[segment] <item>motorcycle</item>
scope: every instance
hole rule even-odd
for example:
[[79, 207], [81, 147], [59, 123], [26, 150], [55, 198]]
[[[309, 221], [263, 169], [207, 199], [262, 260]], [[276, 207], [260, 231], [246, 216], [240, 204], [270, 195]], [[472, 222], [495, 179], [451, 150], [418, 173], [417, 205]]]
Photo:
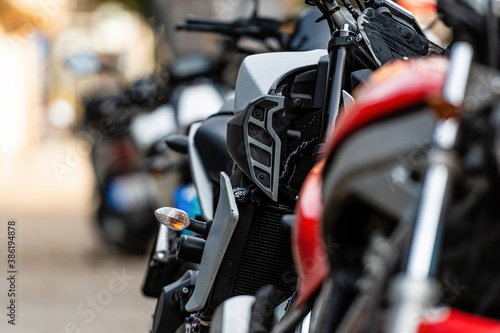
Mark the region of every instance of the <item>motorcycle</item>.
[[327, 143], [326, 157], [312, 170], [304, 184], [298, 205], [293, 240], [295, 259], [300, 278], [297, 301], [290, 317], [269, 330], [273, 332], [287, 332], [299, 325], [303, 332], [352, 332], [377, 331], [375, 315], [366, 310], [382, 301], [377, 293], [386, 283], [387, 275], [402, 263], [396, 259], [405, 250], [398, 247], [404, 242], [411, 224], [409, 220], [421, 190], [421, 176], [418, 172], [424, 165], [425, 157], [429, 152], [435, 126], [438, 116], [431, 106], [438, 105], [448, 64], [446, 58], [431, 58], [394, 62], [375, 72], [356, 93], [356, 100], [345, 112]]
[[[186, 167], [183, 159], [166, 150], [163, 146], [163, 139], [169, 135], [183, 131], [193, 122], [203, 119], [218, 111], [224, 99], [231, 89], [215, 78], [217, 65], [209, 59], [199, 56], [184, 58], [175, 62], [167, 69], [168, 76], [156, 74], [135, 83], [132, 87], [124, 90], [118, 95], [90, 99], [86, 105], [83, 135], [92, 139], [93, 147], [91, 156], [96, 180], [96, 192], [99, 199], [99, 204], [96, 214], [97, 226], [106, 241], [127, 251], [142, 253], [148, 248], [149, 242], [157, 232], [157, 223], [149, 212], [160, 205], [162, 192], [158, 190], [158, 175], [175, 172], [179, 174], [178, 178], [183, 178], [181, 170]], [[203, 104], [191, 103], [193, 94], [203, 99]]]
[[[158, 197], [155, 186], [155, 182], [149, 171], [145, 161], [145, 152], [141, 145], [141, 140], [134, 136], [130, 128], [136, 117], [140, 117], [142, 113], [153, 109], [165, 99], [165, 95], [156, 85], [148, 84], [145, 80], [118, 95], [95, 98], [91, 99], [86, 103], [84, 124], [80, 132], [84, 137], [92, 142], [91, 158], [96, 181], [96, 193], [99, 198], [99, 203], [96, 212], [97, 225], [101, 234], [108, 243], [113, 244], [129, 252], [140, 253], [144, 251], [147, 240], [151, 238], [156, 228], [155, 221], [151, 219], [147, 213], [150, 209], [158, 205]], [[158, 129], [161, 133], [168, 132], [169, 128], [168, 124]]]
[[[241, 54], [252, 54], [271, 50], [267, 45], [287, 49], [300, 50], [318, 47], [318, 42], [310, 36], [327, 36], [329, 31], [320, 25], [310, 25], [316, 15], [308, 11], [304, 12], [298, 22], [295, 31], [292, 35], [288, 35], [278, 30], [281, 23], [275, 20], [262, 18], [257, 15], [258, 2], [255, 2], [255, 10], [250, 18], [241, 18], [231, 23], [225, 23], [199, 18], [189, 18], [186, 23], [178, 26], [179, 30], [210, 32], [220, 34], [229, 38], [224, 44], [227, 49], [236, 50]], [[200, 132], [197, 139], [198, 144], [204, 144], [205, 149], [194, 150], [194, 143], [189, 144], [189, 159], [194, 181], [198, 190], [197, 199], [202, 194], [200, 204], [205, 216], [199, 214], [201, 218], [213, 217], [214, 203], [218, 193], [217, 187], [219, 182], [218, 172], [222, 170], [230, 172], [232, 166], [228, 164], [231, 160], [225, 148], [225, 127], [227, 122], [232, 116], [233, 112], [234, 98], [228, 100], [219, 113], [214, 119], [209, 119]], [[178, 263], [175, 257], [175, 250], [181, 233], [170, 232], [167, 236], [167, 228], [161, 224], [155, 247], [151, 253], [147, 275], [144, 283], [143, 292], [147, 296], [158, 297], [162, 288], [177, 279]], [[186, 154], [188, 150], [188, 142], [195, 142], [194, 135], [198, 130], [199, 124], [194, 124], [190, 131], [190, 136], [178, 135], [170, 136], [167, 140], [168, 146], [173, 150]], [[201, 160], [202, 156], [205, 161], [217, 161], [210, 164], [211, 171], [205, 173]], [[223, 148], [215, 150], [211, 146]], [[188, 215], [196, 219], [196, 215]]]
[[[182, 187], [180, 192], [187, 193], [189, 203], [185, 207], [189, 217], [207, 220], [212, 220], [219, 191], [219, 171], [230, 173], [232, 169], [232, 160], [226, 149], [226, 124], [233, 114], [234, 97], [230, 97], [216, 115], [211, 116], [203, 123], [193, 123], [190, 127], [188, 135], [178, 134], [169, 136], [166, 141], [170, 150], [183, 154], [188, 154], [186, 170], [191, 170], [193, 184], [197, 194], [193, 194], [192, 184]], [[255, 8], [251, 16], [240, 18], [231, 23], [202, 18], [189, 17], [186, 22], [177, 26], [179, 30], [213, 33], [227, 37], [223, 44], [225, 55], [236, 52], [237, 56], [230, 59], [226, 56], [218, 68], [226, 72], [217, 74], [223, 77], [231, 77], [230, 71], [234, 66], [234, 58], [238, 59], [242, 55], [254, 54], [279, 50], [293, 50], [316, 49], [320, 44], [313, 36], [329, 37], [329, 32], [325, 25], [315, 24], [316, 14], [309, 11], [304, 11], [298, 21], [294, 32], [290, 35], [280, 31], [281, 22], [258, 16], [258, 2], [254, 0]], [[163, 287], [174, 282], [186, 271], [185, 267], [197, 268], [195, 264], [183, 262], [176, 258], [176, 250], [182, 233], [189, 235], [190, 231], [176, 232], [161, 224], [149, 259], [149, 263], [143, 287], [143, 295], [158, 298]], [[202, 104], [207, 102], [197, 94], [183, 100], [197, 101]], [[190, 105], [198, 109], [199, 106]], [[175, 208], [182, 208], [176, 204]]]
[[[428, 41], [411, 14], [391, 2], [374, 1], [367, 3], [361, 15], [350, 6], [351, 14], [360, 26], [349, 20], [334, 2], [332, 9], [322, 2], [308, 2], [319, 7], [332, 32], [328, 50], [271, 53], [249, 56], [244, 60], [239, 72], [232, 109], [237, 116], [219, 122], [222, 130], [210, 130], [209, 123], [217, 121], [217, 117], [209, 118], [189, 139], [189, 154], [195, 156], [200, 152], [223, 150], [226, 141], [231, 160], [218, 162], [230, 169], [231, 177], [210, 165], [209, 157], [199, 159], [199, 165], [192, 168], [197, 189], [205, 221], [190, 219], [184, 212], [169, 208], [156, 210], [158, 221], [172, 230], [190, 230], [197, 233], [193, 236], [181, 236], [176, 252], [177, 258], [199, 263], [199, 269], [186, 272], [182, 278], [163, 288], [155, 313], [153, 332], [172, 332], [179, 328], [188, 331], [234, 331], [237, 325], [230, 322], [231, 314], [214, 316], [214, 310], [219, 306], [230, 311], [243, 309], [230, 303], [233, 296], [254, 294], [265, 285], [271, 284], [276, 287], [271, 303], [279, 318], [289, 311], [294, 298], [297, 280], [290, 248], [290, 228], [282, 226], [281, 219], [292, 212], [303, 180], [314, 164], [322, 147], [321, 142], [326, 136], [326, 128], [334, 124], [339, 111], [341, 100], [351, 101], [350, 92], [375, 69], [392, 59], [443, 53], [441, 48]], [[218, 191], [209, 177], [219, 174]], [[227, 139], [221, 134], [227, 121]], [[205, 182], [196, 182], [196, 172]], [[247, 299], [252, 296], [243, 296], [239, 299]]]

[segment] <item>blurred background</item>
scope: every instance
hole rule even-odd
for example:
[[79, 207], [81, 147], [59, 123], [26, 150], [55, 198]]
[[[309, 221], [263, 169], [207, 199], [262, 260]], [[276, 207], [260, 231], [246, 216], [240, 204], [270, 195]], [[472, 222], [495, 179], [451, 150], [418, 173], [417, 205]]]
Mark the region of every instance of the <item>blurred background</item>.
[[[90, 156], [92, 143], [82, 128], [86, 101], [91, 97], [115, 94], [136, 80], [152, 75], [160, 77], [165, 68], [175, 60], [193, 54], [215, 55], [221, 50], [215, 36], [175, 31], [174, 26], [189, 14], [230, 20], [252, 11], [252, 2], [248, 0], [125, 0], [112, 2], [95, 0], [0, 0], [0, 269], [6, 276], [7, 238], [7, 222], [14, 219], [17, 224], [17, 317], [15, 326], [9, 325], [4, 313], [0, 311], [0, 332], [149, 332], [155, 302], [141, 295], [141, 287], [147, 264], [147, 254], [130, 255], [106, 244], [99, 235], [93, 220], [97, 204], [94, 174]], [[299, 0], [261, 1], [260, 13], [282, 19], [295, 15], [304, 4]], [[427, 3], [406, 1], [421, 11], [425, 25], [434, 19], [425, 10]], [[8, 304], [6, 279], [2, 278], [0, 284], [0, 309]], [[169, 197], [160, 199], [159, 205], [168, 205]]]

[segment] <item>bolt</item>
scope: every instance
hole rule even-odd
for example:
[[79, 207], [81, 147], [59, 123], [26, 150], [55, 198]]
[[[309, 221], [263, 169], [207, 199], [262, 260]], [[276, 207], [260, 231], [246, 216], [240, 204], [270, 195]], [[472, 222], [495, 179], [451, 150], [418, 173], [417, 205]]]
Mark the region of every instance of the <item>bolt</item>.
[[354, 39], [352, 36], [349, 36], [346, 40], [346, 42], [350, 44], [351, 43], [355, 40]]
[[187, 287], [183, 287], [182, 289], [182, 293], [187, 294], [189, 293], [189, 289]]
[[259, 118], [261, 118], [263, 114], [262, 110], [260, 109], [255, 109], [253, 113], [254, 117]]
[[266, 179], [266, 175], [262, 173], [258, 175], [258, 179], [261, 180], [265, 180]]
[[295, 100], [294, 98], [294, 102], [293, 100], [295, 106], [300, 107], [304, 104], [303, 103], [301, 99], [300, 98], [296, 98]]
[[361, 41], [363, 38], [361, 34], [359, 34], [357, 35], [355, 40], [357, 41], [355, 42], [359, 42], [357, 43], [361, 42]]
[[164, 259], [165, 255], [163, 252], [158, 252], [156, 255], [158, 259]]
[[243, 193], [243, 191], [239, 190], [235, 192], [234, 195], [237, 196], [241, 196]]

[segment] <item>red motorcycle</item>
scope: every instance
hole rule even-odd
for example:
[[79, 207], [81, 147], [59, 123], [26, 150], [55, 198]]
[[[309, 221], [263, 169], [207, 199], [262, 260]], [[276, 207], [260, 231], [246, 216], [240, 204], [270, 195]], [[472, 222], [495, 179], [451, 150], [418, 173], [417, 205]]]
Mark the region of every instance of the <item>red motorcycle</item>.
[[495, 84], [500, 77], [494, 69], [471, 64], [473, 51], [469, 43], [457, 43], [449, 61], [440, 57], [394, 62], [376, 72], [355, 94], [356, 101], [346, 109], [327, 142], [326, 156], [308, 175], [301, 190], [293, 233], [293, 247], [299, 281], [298, 296], [293, 309], [271, 332], [289, 332], [299, 327], [301, 332], [479, 333], [484, 332], [500, 332], [497, 255], [498, 247], [498, 195], [500, 182], [498, 144], [500, 126], [499, 91]]

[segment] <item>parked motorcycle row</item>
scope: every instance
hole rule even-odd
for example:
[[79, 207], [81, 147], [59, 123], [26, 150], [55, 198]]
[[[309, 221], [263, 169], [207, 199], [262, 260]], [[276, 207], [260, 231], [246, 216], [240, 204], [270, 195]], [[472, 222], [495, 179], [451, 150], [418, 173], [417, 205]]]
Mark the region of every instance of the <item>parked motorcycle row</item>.
[[[224, 47], [245, 56], [234, 83], [223, 82], [224, 60], [215, 64], [201, 58], [184, 59], [170, 68], [167, 80], [146, 81], [121, 95], [87, 104], [88, 124], [108, 120], [114, 130], [106, 132], [112, 149], [93, 154], [101, 199], [98, 215], [101, 229], [111, 242], [133, 251], [143, 251], [151, 235], [155, 235], [142, 292], [157, 299], [151, 331], [155, 333], [180, 332], [372, 332], [406, 333], [415, 332], [500, 332], [498, 270], [495, 265], [500, 228], [494, 223], [498, 217], [500, 110], [497, 103], [500, 92], [498, 22], [492, 1], [438, 0], [439, 18], [454, 30], [453, 44], [446, 49], [430, 41], [411, 13], [390, 0], [356, 0], [355, 6], [344, 0], [341, 7], [333, 0], [307, 0], [308, 9], [297, 20], [295, 33], [288, 35], [280, 31], [280, 22], [263, 17], [256, 0], [254, 14], [230, 23], [190, 17], [178, 29], [220, 34], [228, 39]], [[158, 208], [154, 191], [173, 191], [166, 188], [153, 189], [151, 178], [156, 171], [166, 173], [181, 169], [184, 186], [175, 190], [173, 207]], [[170, 122], [151, 140], [141, 140], [141, 132], [149, 134], [162, 122]]]

